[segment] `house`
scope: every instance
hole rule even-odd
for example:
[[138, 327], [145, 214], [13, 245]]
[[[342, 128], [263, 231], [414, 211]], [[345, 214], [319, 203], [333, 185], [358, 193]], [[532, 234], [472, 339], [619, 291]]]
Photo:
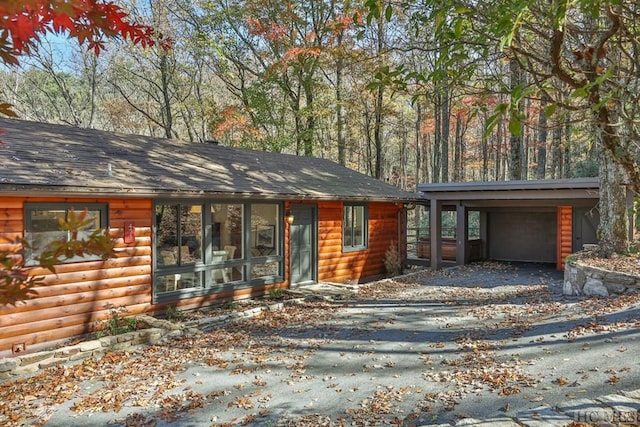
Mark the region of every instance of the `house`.
[[29, 351], [91, 331], [97, 321], [108, 319], [113, 309], [126, 309], [126, 315], [161, 312], [167, 308], [192, 309], [224, 301], [261, 295], [270, 290], [317, 282], [359, 282], [385, 274], [384, 255], [393, 244], [404, 249], [406, 203], [420, 199], [419, 195], [405, 192], [328, 160], [233, 148], [210, 143], [194, 143], [9, 119], [0, 119], [0, 164], [0, 236], [6, 238], [23, 237], [32, 243], [31, 258], [35, 259], [47, 241], [66, 236], [57, 226], [57, 218], [84, 209], [91, 221], [84, 233], [103, 228], [114, 241], [116, 256], [105, 261], [94, 257], [73, 258], [58, 266], [54, 275], [43, 269], [32, 272], [45, 277], [36, 297], [13, 306], [0, 306], [0, 357], [10, 354], [13, 344], [24, 343]]
[[[560, 270], [564, 269], [564, 260], [570, 253], [581, 250], [585, 244], [597, 243], [597, 230], [599, 222], [598, 204], [600, 183], [598, 178], [575, 178], [573, 179], [488, 182], [420, 184], [417, 190], [425, 197], [424, 210], [416, 216], [422, 215], [421, 226], [416, 227], [409, 245], [408, 263], [428, 265], [434, 268], [442, 267], [444, 261], [454, 261], [460, 265], [476, 259], [546, 263], [554, 263]], [[443, 217], [448, 218], [451, 225], [449, 231], [443, 225]], [[629, 231], [632, 236], [634, 221], [631, 217]], [[432, 239], [438, 240], [439, 244], [430, 245]], [[631, 208], [634, 198], [628, 197]]]

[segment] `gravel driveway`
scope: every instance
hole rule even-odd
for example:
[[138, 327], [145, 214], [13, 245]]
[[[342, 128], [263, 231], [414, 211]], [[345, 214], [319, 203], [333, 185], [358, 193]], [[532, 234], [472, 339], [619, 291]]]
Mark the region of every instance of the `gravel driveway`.
[[[639, 297], [629, 296], [613, 299], [562, 297], [562, 273], [539, 265], [485, 263], [435, 272], [425, 271], [360, 287], [356, 294], [345, 293], [343, 288], [327, 287], [327, 292], [338, 290], [334, 299], [293, 304], [201, 334], [127, 352], [116, 352], [72, 365], [55, 367], [30, 380], [31, 388], [51, 390], [47, 401], [22, 383], [22, 397], [35, 395], [24, 407], [24, 417], [14, 423], [54, 426], [129, 425], [162, 426], [254, 425], [265, 426], [345, 426], [454, 424], [465, 418], [507, 420], [532, 409], [578, 399], [587, 399], [640, 388]], [[8, 389], [16, 384], [3, 384], [3, 399], [8, 399]]]

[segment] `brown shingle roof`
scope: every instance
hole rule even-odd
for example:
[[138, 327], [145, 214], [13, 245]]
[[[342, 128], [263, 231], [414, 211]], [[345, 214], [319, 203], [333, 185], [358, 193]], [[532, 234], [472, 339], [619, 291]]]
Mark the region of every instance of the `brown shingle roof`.
[[0, 192], [53, 194], [58, 193], [88, 193], [172, 196], [177, 195], [216, 195], [222, 197], [257, 197], [287, 199], [405, 201], [420, 199], [420, 195], [402, 191], [393, 186], [339, 165], [330, 160], [226, 147], [208, 143], [195, 143], [134, 135], [127, 135], [96, 130], [2, 118], [0, 128], [4, 131], [0, 137], [5, 146], [0, 146]]

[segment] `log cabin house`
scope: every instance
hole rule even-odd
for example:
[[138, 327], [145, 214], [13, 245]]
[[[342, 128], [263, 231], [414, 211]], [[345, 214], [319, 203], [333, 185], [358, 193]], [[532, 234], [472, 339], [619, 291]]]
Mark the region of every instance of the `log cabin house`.
[[0, 153], [0, 235], [8, 246], [6, 239], [25, 237], [32, 245], [29, 257], [35, 260], [45, 243], [66, 235], [58, 229], [56, 218], [73, 210], [87, 210], [93, 224], [87, 232], [102, 228], [115, 241], [115, 256], [105, 261], [95, 257], [73, 258], [57, 266], [55, 274], [37, 268], [32, 274], [45, 276], [36, 297], [12, 306], [0, 306], [0, 357], [11, 355], [13, 344], [24, 343], [29, 352], [90, 332], [97, 322], [109, 318], [112, 308], [126, 308], [126, 315], [161, 313], [165, 308], [192, 309], [226, 301], [262, 295], [270, 290], [317, 282], [360, 282], [385, 274], [384, 253], [395, 243], [404, 258], [405, 204], [421, 198], [327, 160], [226, 147], [213, 143], [195, 143], [1, 118]]

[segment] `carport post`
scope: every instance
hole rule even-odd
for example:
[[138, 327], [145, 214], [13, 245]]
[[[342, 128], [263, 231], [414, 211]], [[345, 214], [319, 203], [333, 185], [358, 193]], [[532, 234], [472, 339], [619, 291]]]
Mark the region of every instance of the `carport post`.
[[466, 207], [459, 202], [456, 207], [456, 238], [457, 242], [456, 249], [456, 265], [462, 265], [466, 264], [467, 260], [468, 225], [468, 216]]
[[430, 260], [431, 268], [435, 270], [442, 268], [442, 238], [441, 234], [442, 224], [442, 201], [436, 199], [432, 199], [430, 205], [430, 213], [429, 217], [430, 223]]

